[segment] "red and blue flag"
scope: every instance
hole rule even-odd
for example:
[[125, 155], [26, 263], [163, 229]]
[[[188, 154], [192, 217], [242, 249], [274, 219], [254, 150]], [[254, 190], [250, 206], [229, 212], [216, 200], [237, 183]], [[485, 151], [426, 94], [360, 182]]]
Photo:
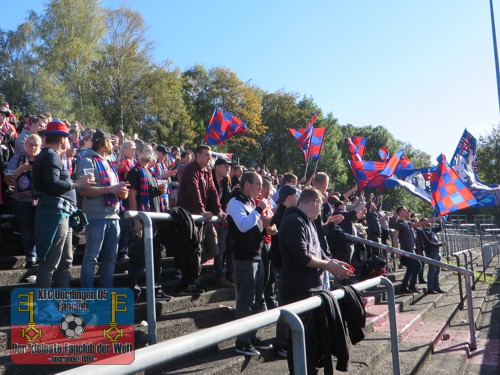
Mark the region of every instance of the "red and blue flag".
[[297, 140], [300, 148], [305, 151], [309, 148], [311, 141], [312, 135], [313, 137], [314, 128], [313, 126], [317, 119], [317, 115], [313, 114], [310, 121], [307, 126], [305, 130]]
[[353, 162], [354, 161], [360, 161], [364, 160], [365, 151], [366, 151], [367, 138], [362, 137], [358, 136], [354, 136], [346, 139], [347, 144], [352, 157]]
[[237, 117], [226, 111], [215, 109], [204, 137], [204, 142], [209, 145], [220, 145], [233, 136], [238, 133], [244, 133], [247, 129], [247, 124]]
[[371, 187], [381, 189], [384, 187], [384, 181], [391, 177], [394, 173], [405, 150], [401, 150], [396, 153], [386, 162], [366, 161], [352, 160], [348, 160], [350, 166], [358, 185], [362, 189]]
[[[326, 129], [325, 127], [320, 127], [318, 128], [313, 128], [312, 135], [310, 139], [310, 143], [306, 149], [302, 149], [304, 153], [305, 161], [310, 157], [314, 159], [318, 159], [320, 155]], [[304, 136], [308, 129], [303, 128], [297, 129], [290, 128], [288, 129], [291, 133], [299, 142], [300, 138]]]
[[455, 170], [450, 167], [443, 153], [437, 158], [438, 164], [435, 172], [431, 174], [430, 180], [432, 201], [436, 215], [444, 216], [455, 211], [471, 207], [477, 204], [477, 201], [467, 186], [461, 180]]
[[399, 174], [404, 171], [408, 171], [413, 169], [414, 167], [412, 162], [409, 158], [404, 155], [403, 155], [399, 162], [399, 163], [395, 171], [395, 173], [399, 178]]
[[382, 161], [386, 161], [389, 155], [389, 152], [387, 148], [385, 147], [381, 147], [378, 152], [380, 157]]

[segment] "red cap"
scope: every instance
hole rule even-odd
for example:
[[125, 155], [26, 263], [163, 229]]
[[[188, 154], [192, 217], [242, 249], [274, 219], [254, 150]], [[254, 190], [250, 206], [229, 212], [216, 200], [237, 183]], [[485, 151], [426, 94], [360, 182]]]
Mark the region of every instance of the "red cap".
[[46, 127], [44, 131], [43, 130], [42, 135], [48, 135], [53, 134], [60, 135], [68, 137], [70, 137], [70, 134], [69, 134], [67, 125], [63, 122], [59, 120], [54, 120], [50, 122], [49, 122]]

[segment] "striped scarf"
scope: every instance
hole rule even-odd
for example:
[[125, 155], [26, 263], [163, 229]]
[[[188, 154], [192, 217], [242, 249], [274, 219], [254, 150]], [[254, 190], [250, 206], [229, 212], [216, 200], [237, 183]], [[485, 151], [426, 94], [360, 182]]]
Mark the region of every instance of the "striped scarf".
[[[160, 162], [161, 163], [156, 163], [150, 170], [155, 178], [158, 180], [158, 178], [159, 180], [161, 175], [162, 175], [169, 170], [168, 169], [165, 164], [166, 163]], [[168, 188], [168, 182], [167, 184], [167, 188], [165, 192], [160, 198], [160, 208], [161, 212], [165, 212], [167, 207], [168, 207], [168, 194], [170, 194], [170, 192]]]
[[150, 204], [149, 189], [149, 185], [146, 173], [146, 167], [144, 167], [138, 163], [135, 166], [140, 174], [140, 180], [139, 205], [140, 211], [150, 212], [151, 209]]
[[150, 170], [155, 178], [158, 179], [159, 179], [161, 175], [165, 173], [168, 170], [163, 162], [158, 162], [160, 163], [156, 163]]
[[7, 133], [10, 129], [11, 128], [8, 122], [6, 122], [6, 123], [2, 125], [1, 131], [5, 133]]
[[[111, 186], [111, 179], [105, 166], [104, 163], [106, 161], [111, 170], [112, 170], [116, 177], [116, 181], [118, 181], [118, 176], [116, 171], [114, 167], [110, 165], [108, 161], [96, 156], [93, 156], [99, 175], [100, 182], [103, 187]], [[103, 196], [104, 202], [105, 207], [111, 207], [117, 204], [118, 202], [116, 195], [112, 193], [108, 193]]]

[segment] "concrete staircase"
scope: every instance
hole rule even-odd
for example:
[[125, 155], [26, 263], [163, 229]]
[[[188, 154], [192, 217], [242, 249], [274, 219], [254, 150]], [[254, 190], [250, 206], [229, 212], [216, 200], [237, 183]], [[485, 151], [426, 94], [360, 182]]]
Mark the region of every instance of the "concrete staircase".
[[[478, 282], [473, 293], [476, 326], [479, 330], [478, 350], [470, 352], [466, 344], [469, 340], [468, 334], [467, 311], [458, 309], [458, 277], [450, 272], [442, 271], [440, 276], [441, 288], [447, 293], [435, 295], [416, 294], [396, 296], [398, 329], [400, 340], [401, 374], [500, 374], [498, 345], [500, 336], [499, 285]], [[208, 291], [199, 297], [177, 296], [178, 285], [171, 258], [166, 257], [162, 260], [163, 272], [162, 283], [167, 293], [175, 296], [170, 302], [157, 302], [158, 332], [158, 342], [219, 324], [234, 320], [234, 290], [230, 288], [220, 289], [214, 288], [214, 277], [210, 266], [205, 267], [204, 281], [208, 287]], [[185, 374], [189, 373], [210, 374], [287, 374], [288, 370], [286, 361], [277, 356], [274, 350], [263, 352], [261, 358], [246, 358], [234, 352], [234, 340], [229, 340], [195, 355], [143, 372], [150, 374]], [[10, 360], [10, 291], [16, 287], [27, 286], [26, 278], [37, 270], [25, 270], [19, 244], [20, 236], [9, 234], [0, 238], [3, 253], [0, 257], [0, 374], [50, 374], [66, 370], [68, 366], [22, 366], [13, 364]], [[367, 316], [366, 339], [351, 348], [349, 374], [392, 374], [387, 301], [387, 296], [383, 287], [377, 287], [363, 293]], [[135, 304], [135, 336], [136, 348], [146, 345], [146, 305], [142, 302]], [[77, 287], [84, 246], [84, 236], [74, 236], [75, 260], [72, 272], [72, 285]], [[116, 266], [115, 285], [119, 287], [125, 284], [127, 263]], [[269, 326], [259, 331], [259, 335], [266, 339], [275, 340], [275, 326]], [[404, 271], [400, 270], [388, 275], [398, 291]], [[499, 279], [500, 265], [496, 258], [486, 273]], [[479, 252], [475, 251], [476, 263], [480, 263]]]

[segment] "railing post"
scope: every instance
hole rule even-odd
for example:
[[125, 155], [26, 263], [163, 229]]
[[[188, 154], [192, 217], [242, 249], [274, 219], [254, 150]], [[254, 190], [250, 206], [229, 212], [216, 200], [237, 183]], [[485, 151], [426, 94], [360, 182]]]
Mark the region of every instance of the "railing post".
[[[471, 271], [474, 272], [474, 263], [472, 251], [470, 248], [467, 251], [469, 252], [471, 268]], [[476, 283], [476, 279], [474, 275], [472, 278], [472, 290], [475, 290]]]
[[298, 315], [292, 312], [285, 309], [280, 309], [280, 319], [286, 324], [290, 327], [292, 338], [293, 358], [294, 374], [299, 375], [307, 375], [307, 361], [306, 357], [305, 336], [305, 332], [303, 324], [301, 320]]
[[381, 283], [385, 286], [388, 293], [388, 304], [389, 318], [391, 341], [391, 349], [392, 355], [393, 375], [400, 375], [400, 367], [399, 348], [398, 333], [396, 317], [395, 294], [394, 287], [391, 281], [385, 277], [380, 277]]
[[470, 275], [465, 275], [465, 282], [467, 294], [467, 302], [468, 318], [470, 334], [471, 338], [470, 339], [471, 341], [468, 347], [472, 350], [476, 350], [477, 346], [476, 341], [476, 336], [474, 318], [473, 306], [472, 293], [471, 288]]
[[[461, 309], [462, 310], [464, 306], [463, 303], [463, 295], [462, 280], [462, 276], [459, 272], [458, 274], [459, 292], [459, 298], [460, 302], [459, 303], [459, 309]], [[460, 262], [459, 255], [453, 254], [455, 256], [457, 263], [457, 267], [460, 267]]]
[[153, 230], [151, 218], [143, 212], [139, 212], [139, 216], [143, 224], [143, 231], [145, 250], [146, 281], [147, 311], [148, 333], [148, 338], [151, 344], [157, 344], [157, 327], [156, 320], [155, 297], [154, 263], [153, 246]]

